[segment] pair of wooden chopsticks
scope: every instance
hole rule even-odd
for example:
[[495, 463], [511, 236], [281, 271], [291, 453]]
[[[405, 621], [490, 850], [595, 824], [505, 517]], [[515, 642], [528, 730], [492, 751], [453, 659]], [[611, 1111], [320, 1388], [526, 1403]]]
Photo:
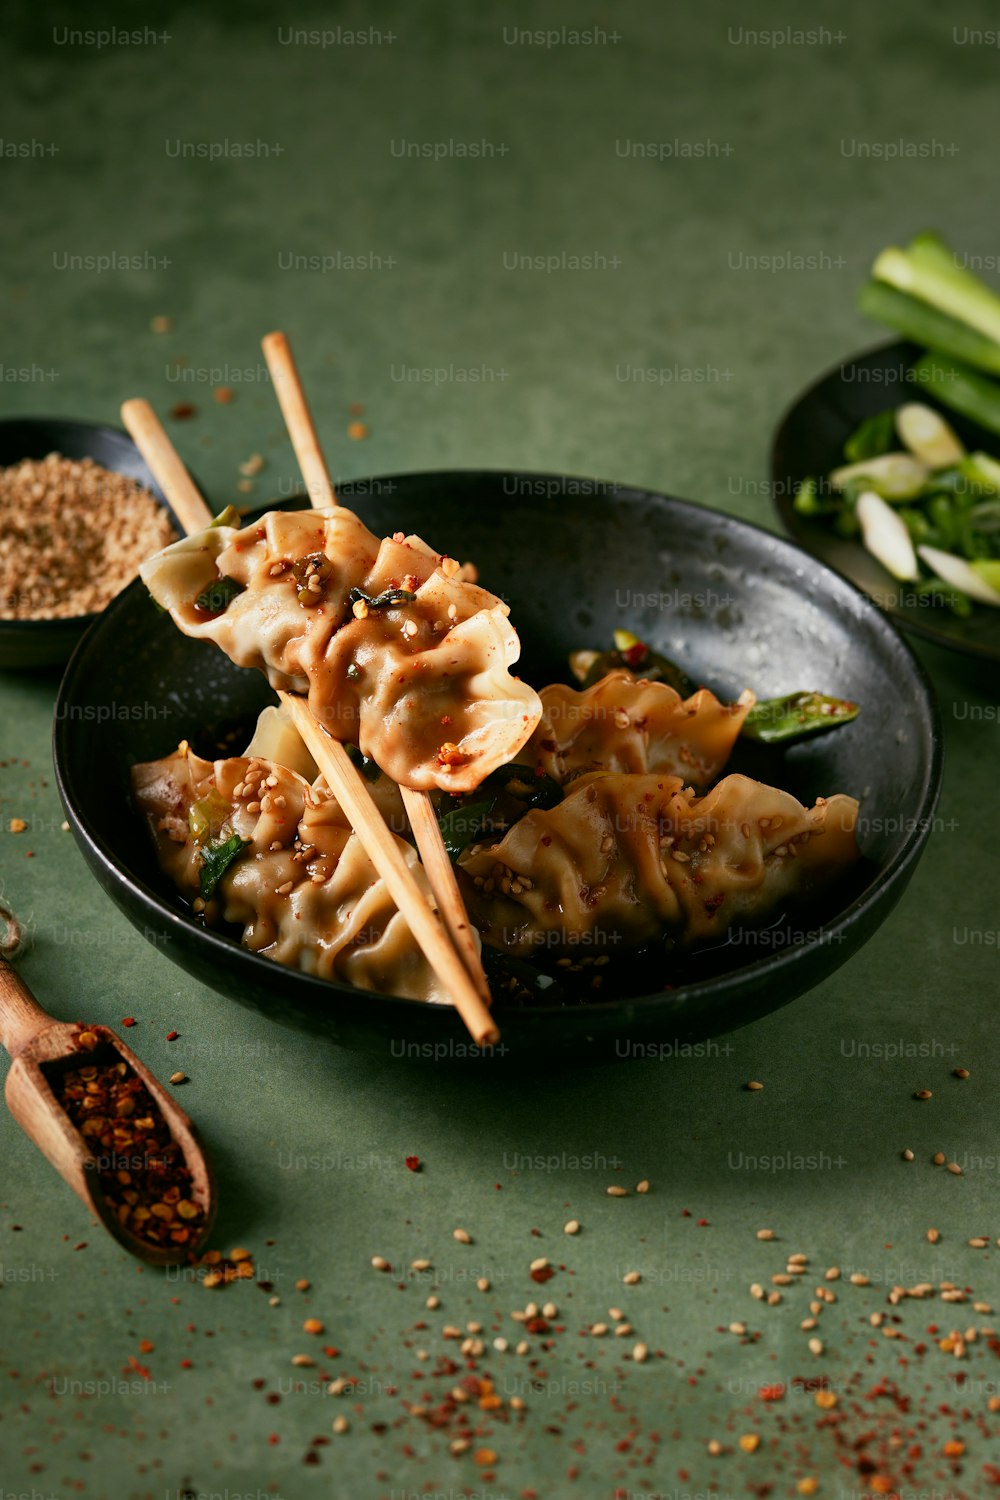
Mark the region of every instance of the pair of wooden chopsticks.
[[[372, 798], [370, 790], [344, 747], [316, 722], [305, 698], [282, 691], [279, 697], [427, 959], [437, 973], [476, 1043], [482, 1047], [497, 1043], [500, 1033], [489, 1011], [489, 990], [462, 898], [428, 793], [400, 787], [420, 855], [445, 926], [439, 924]], [[282, 332], [272, 332], [263, 339], [262, 346], [311, 503], [317, 509], [338, 504], [288, 341]], [[188, 535], [207, 528], [214, 518], [148, 402], [132, 399], [122, 405], [121, 418]]]

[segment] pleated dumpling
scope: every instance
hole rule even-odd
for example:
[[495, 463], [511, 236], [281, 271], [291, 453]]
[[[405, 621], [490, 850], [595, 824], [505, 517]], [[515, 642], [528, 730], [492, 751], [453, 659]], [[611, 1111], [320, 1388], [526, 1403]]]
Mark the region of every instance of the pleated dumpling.
[[759, 925], [793, 900], [814, 895], [860, 858], [855, 836], [858, 803], [840, 794], [807, 809], [788, 793], [737, 774], [726, 777], [701, 798], [679, 778], [666, 775], [594, 774], [580, 778], [556, 807], [528, 812], [495, 844], [475, 847], [461, 857], [473, 916], [487, 943], [524, 957], [551, 950], [613, 955], [622, 949], [660, 942], [685, 948], [722, 939], [734, 925]]
[[473, 791], [490, 772], [518, 755], [538, 722], [542, 706], [534, 690], [510, 674], [521, 648], [503, 601], [467, 579], [456, 561], [434, 552], [419, 538], [398, 533], [380, 541], [345, 507], [269, 515], [243, 531], [221, 525], [180, 541], [147, 561], [140, 572], [151, 592], [186, 634], [215, 642], [237, 665], [261, 668], [273, 687], [306, 694], [316, 720], [343, 742], [358, 744], [395, 782], [422, 790]]
[[722, 703], [704, 687], [686, 699], [666, 683], [637, 679], [625, 669], [611, 671], [587, 689], [579, 690], [558, 683], [541, 689], [542, 717], [521, 759], [530, 759], [561, 784], [580, 774], [598, 769], [623, 773], [668, 772], [698, 787], [708, 785], [721, 773], [732, 751], [744, 720], [755, 702], [755, 694], [746, 690], [734, 704]]
[[[311, 786], [303, 777], [276, 763], [253, 756], [206, 762], [183, 744], [172, 756], [133, 768], [133, 796], [153, 835], [162, 870], [211, 925], [227, 923], [242, 927], [244, 945], [282, 964], [365, 989], [442, 1003], [448, 999], [337, 803], [321, 780]], [[203, 896], [202, 875], [206, 852], [224, 847], [229, 840], [242, 841], [206, 901]], [[428, 884], [413, 847], [399, 838], [398, 843], [424, 895], [430, 900]]]

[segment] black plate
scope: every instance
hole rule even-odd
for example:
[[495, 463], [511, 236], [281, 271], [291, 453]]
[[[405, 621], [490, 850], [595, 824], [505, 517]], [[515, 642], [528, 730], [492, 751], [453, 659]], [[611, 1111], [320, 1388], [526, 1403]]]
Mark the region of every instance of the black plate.
[[[0, 468], [27, 458], [40, 459], [55, 451], [70, 459], [90, 458], [106, 469], [138, 480], [173, 517], [171, 510], [133, 441], [122, 431], [114, 427], [70, 419], [40, 417], [0, 419]], [[91, 614], [51, 620], [0, 620], [0, 669], [63, 665], [68, 659], [82, 635], [97, 616]], [[173, 516], [178, 532], [182, 530]]]
[[[926, 678], [900, 634], [860, 592], [793, 545], [750, 525], [684, 501], [622, 487], [539, 475], [454, 472], [406, 475], [342, 488], [342, 497], [380, 534], [414, 530], [458, 557], [478, 559], [485, 582], [510, 602], [523, 644], [522, 675], [537, 683], [566, 678], [565, 657], [572, 648], [608, 641], [613, 628], [628, 626], [727, 697], [749, 684], [763, 697], [813, 687], [861, 701], [864, 715], [852, 725], [794, 748], [743, 755], [744, 766], [807, 798], [840, 790], [862, 798], [863, 873], [830, 911], [797, 919], [759, 946], [730, 947], [704, 976], [665, 991], [672, 975], [662, 972], [654, 992], [580, 1007], [502, 1010], [502, 1058], [637, 1057], [741, 1025], [795, 998], [839, 967], [881, 924], [906, 885], [927, 835], [940, 783], [940, 734], [936, 708]], [[98, 881], [149, 941], [202, 982], [283, 1022], [395, 1057], [449, 1058], [469, 1054], [462, 1025], [451, 1009], [365, 993], [279, 966], [200, 926], [160, 878], [144, 828], [127, 805], [129, 767], [170, 752], [182, 737], [209, 755], [234, 731], [233, 749], [242, 751], [257, 712], [272, 697], [261, 675], [233, 667], [214, 647], [184, 637], [135, 583], [110, 605], [79, 646], [67, 670], [55, 709], [54, 752], [60, 790], [75, 835]]]
[[844, 442], [865, 418], [905, 402], [920, 401], [939, 409], [969, 449], [1000, 452], [1000, 438], [933, 401], [908, 372], [924, 350], [913, 344], [898, 340], [842, 362], [807, 389], [790, 407], [779, 424], [773, 444], [771, 468], [775, 504], [786, 529], [799, 544], [863, 589], [876, 603], [904, 627], [940, 645], [985, 660], [1000, 662], [1000, 610], [977, 604], [968, 620], [959, 618], [927, 596], [916, 596], [911, 585], [895, 580], [858, 541], [841, 538], [820, 520], [803, 516], [794, 510], [794, 497], [805, 478], [824, 476], [844, 462]]

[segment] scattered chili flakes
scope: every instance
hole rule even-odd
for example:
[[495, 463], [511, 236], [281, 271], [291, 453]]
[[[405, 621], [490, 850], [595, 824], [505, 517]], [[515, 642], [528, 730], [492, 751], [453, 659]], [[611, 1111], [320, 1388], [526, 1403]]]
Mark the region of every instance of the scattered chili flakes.
[[187, 420], [193, 418], [197, 412], [197, 408], [193, 403], [187, 402], [177, 402], [170, 410], [170, 416], [175, 420]]
[[134, 1027], [137, 1023], [134, 1017], [129, 1016], [122, 1019], [122, 1025], [128, 1028]]
[[415, 1155], [410, 1155], [405, 1158], [405, 1164], [408, 1170], [412, 1172], [417, 1172], [421, 1170], [422, 1163], [420, 1157]]

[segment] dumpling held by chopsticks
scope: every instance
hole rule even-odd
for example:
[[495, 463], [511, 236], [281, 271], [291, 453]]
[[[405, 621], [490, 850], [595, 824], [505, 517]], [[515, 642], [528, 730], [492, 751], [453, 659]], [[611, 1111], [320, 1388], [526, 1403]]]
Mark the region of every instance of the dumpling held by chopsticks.
[[274, 688], [307, 694], [312, 715], [336, 739], [356, 745], [396, 782], [420, 790], [473, 791], [492, 770], [514, 758], [532, 734], [542, 711], [537, 693], [509, 672], [521, 650], [503, 601], [459, 576], [459, 564], [411, 535], [378, 540], [348, 508], [270, 513], [246, 529], [218, 525], [179, 541], [148, 560], [140, 571], [145, 584], [186, 635], [215, 642], [237, 665], [261, 668]]

